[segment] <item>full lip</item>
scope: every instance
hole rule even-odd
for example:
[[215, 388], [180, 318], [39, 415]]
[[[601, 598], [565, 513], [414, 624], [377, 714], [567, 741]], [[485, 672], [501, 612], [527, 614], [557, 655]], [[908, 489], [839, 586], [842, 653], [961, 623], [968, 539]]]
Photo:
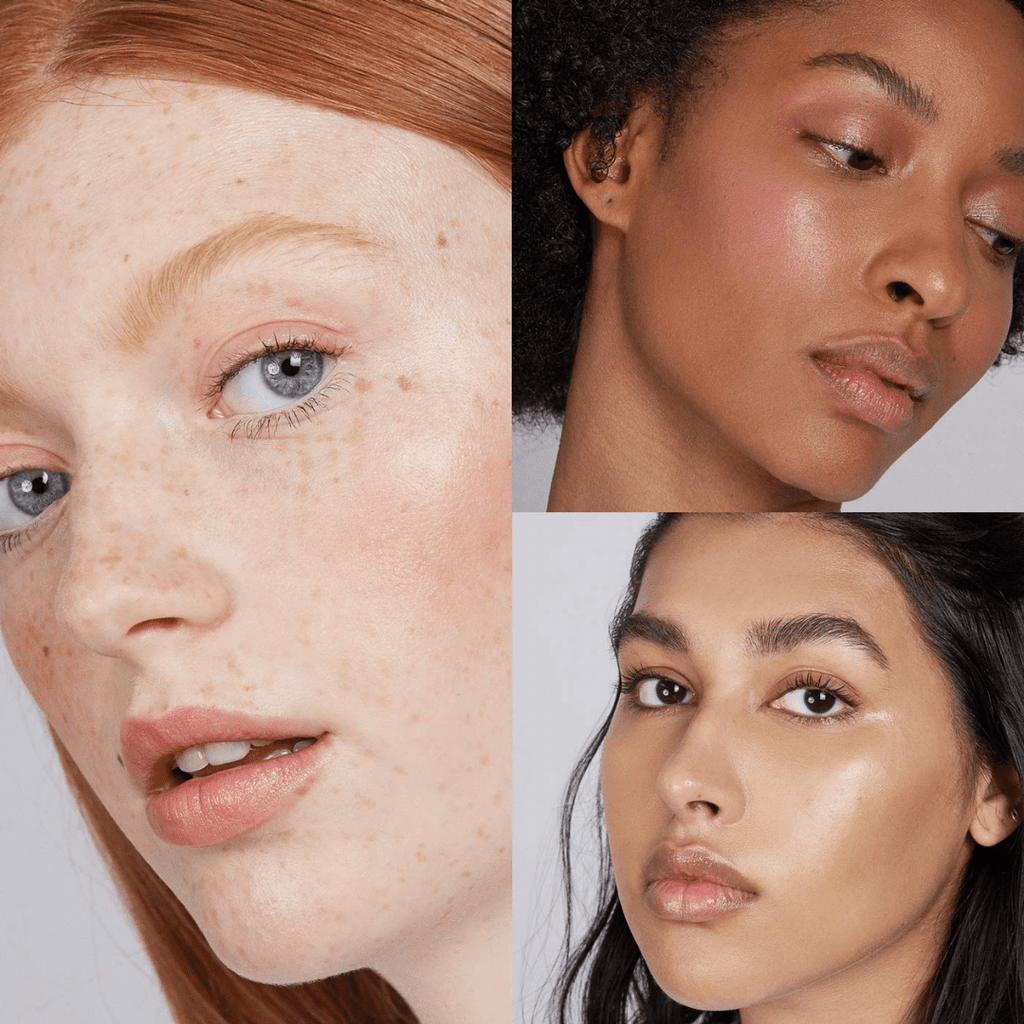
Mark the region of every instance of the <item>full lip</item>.
[[826, 366], [871, 372], [887, 385], [904, 390], [916, 404], [928, 401], [938, 385], [938, 376], [934, 361], [927, 353], [914, 353], [903, 339], [895, 336], [878, 334], [863, 334], [853, 338], [833, 341], [811, 350], [810, 355], [815, 362]]
[[647, 864], [643, 900], [648, 910], [660, 918], [676, 925], [703, 926], [727, 917], [753, 904], [760, 896], [755, 886], [733, 866], [708, 849], [694, 845], [681, 847], [668, 843], [658, 847]]
[[321, 737], [326, 734], [322, 725], [294, 718], [256, 716], [242, 712], [198, 706], [183, 706], [154, 717], [137, 716], [126, 719], [121, 729], [121, 743], [129, 776], [140, 793], [149, 796], [169, 788], [171, 784], [170, 770], [177, 755], [188, 748], [211, 742], [225, 742], [258, 739], [282, 739], [294, 737]]
[[645, 867], [646, 888], [660, 881], [678, 881], [705, 882], [731, 889], [749, 896], [759, 896], [759, 891], [754, 884], [728, 862], [703, 846], [695, 845], [678, 846], [669, 841], [657, 846]]

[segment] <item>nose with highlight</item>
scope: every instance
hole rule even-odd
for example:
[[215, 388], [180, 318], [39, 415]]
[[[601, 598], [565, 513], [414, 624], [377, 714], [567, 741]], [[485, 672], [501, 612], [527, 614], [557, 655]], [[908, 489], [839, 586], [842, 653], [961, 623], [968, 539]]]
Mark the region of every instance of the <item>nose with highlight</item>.
[[735, 746], [721, 717], [713, 717], [705, 711], [698, 711], [689, 721], [659, 771], [657, 782], [659, 796], [677, 818], [715, 820], [721, 823], [732, 823], [741, 819], [745, 811], [744, 791], [734, 762]]
[[972, 295], [972, 281], [963, 232], [963, 219], [958, 215], [955, 231], [951, 225], [944, 224], [932, 213], [924, 212], [898, 220], [870, 267], [871, 288], [887, 304], [910, 308], [919, 319], [927, 320], [935, 326], [946, 326], [958, 319], [970, 306]]

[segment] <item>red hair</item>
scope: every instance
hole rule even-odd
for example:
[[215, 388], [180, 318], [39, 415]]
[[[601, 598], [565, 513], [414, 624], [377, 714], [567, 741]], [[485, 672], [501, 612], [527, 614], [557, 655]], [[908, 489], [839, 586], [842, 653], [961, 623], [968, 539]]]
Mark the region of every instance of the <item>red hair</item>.
[[[506, 189], [511, 179], [510, 0], [203, 0], [1, 0], [0, 17], [0, 148], [31, 127], [33, 114], [64, 85], [105, 77], [152, 77], [244, 88], [399, 127], [453, 146], [480, 163]], [[410, 1008], [380, 977], [366, 970], [294, 987], [269, 986], [243, 979], [221, 963], [186, 910], [121, 832], [55, 734], [54, 742], [70, 786], [123, 895], [151, 959], [171, 1009], [179, 1024], [416, 1024]]]

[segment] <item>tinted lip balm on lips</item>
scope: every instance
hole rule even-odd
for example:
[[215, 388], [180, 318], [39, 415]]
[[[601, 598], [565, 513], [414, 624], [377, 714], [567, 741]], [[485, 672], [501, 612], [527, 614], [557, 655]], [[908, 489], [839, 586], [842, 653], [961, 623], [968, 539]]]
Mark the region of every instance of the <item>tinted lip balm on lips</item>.
[[645, 899], [649, 907], [660, 917], [681, 922], [698, 923], [709, 921], [745, 907], [757, 898], [754, 894], [733, 888], [707, 879], [668, 878], [653, 882], [646, 890]]
[[309, 746], [289, 755], [227, 769], [205, 777], [194, 778], [150, 796], [147, 805], [148, 820], [156, 835], [167, 842], [183, 846], [208, 846], [224, 843], [247, 834], [294, 806], [314, 783], [327, 753], [329, 737], [325, 735]]

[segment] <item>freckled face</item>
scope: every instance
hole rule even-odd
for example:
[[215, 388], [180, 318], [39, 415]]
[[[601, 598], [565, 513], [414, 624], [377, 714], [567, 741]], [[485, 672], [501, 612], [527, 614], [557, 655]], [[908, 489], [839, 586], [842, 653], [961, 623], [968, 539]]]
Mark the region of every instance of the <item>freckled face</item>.
[[[1005, 340], [1010, 316], [1014, 239], [1024, 239], [1024, 179], [998, 159], [1003, 152], [1024, 150], [1024, 20], [1005, 0], [964, 5], [956, 0], [842, 0], [821, 11], [784, 14], [731, 35], [690, 119], [683, 118], [666, 158], [646, 177], [624, 245], [622, 269], [623, 314], [634, 364], [627, 373], [645, 382], [659, 427], [721, 449], [721, 464], [746, 466], [801, 493], [836, 503], [859, 496], [986, 372]], [[864, 54], [902, 74], [934, 102], [933, 118], [918, 116], [851, 62], [807, 63], [836, 52]], [[850, 344], [881, 339], [898, 355], [886, 365], [850, 367]], [[833, 352], [830, 376], [818, 359], [823, 350]]]
[[[601, 782], [616, 883], [630, 928], [659, 985], [680, 1003], [703, 1009], [770, 1008], [794, 1019], [817, 1019], [823, 1008], [879, 1001], [876, 1019], [897, 1019], [893, 1004], [915, 992], [934, 965], [963, 868], [974, 844], [968, 835], [974, 812], [974, 777], [955, 734], [951, 688], [923, 644], [901, 592], [888, 571], [853, 540], [780, 515], [767, 522], [683, 521], [652, 553], [634, 612], [676, 626], [686, 649], [642, 632], [620, 644], [619, 667], [625, 686], [603, 749]], [[666, 914], [651, 883], [663, 875], [665, 849], [706, 850], [742, 874], [757, 897], [747, 904], [709, 920], [683, 920]], [[887, 666], [854, 639], [805, 638], [788, 647], [763, 641], [770, 623], [823, 615], [857, 624], [876, 644]]]
[[[446, 146], [406, 132], [259, 95], [207, 87], [104, 82], [102, 90], [45, 106], [29, 133], [0, 157], [0, 386], [0, 466], [4, 475], [46, 469], [13, 478], [22, 496], [0, 483], [7, 535], [0, 561], [0, 619], [11, 656], [44, 713], [119, 825], [196, 918], [219, 956], [243, 975], [276, 983], [308, 980], [367, 964], [380, 967], [499, 898], [507, 877], [509, 765], [509, 196], [470, 161]], [[333, 741], [324, 769], [296, 806], [248, 835], [211, 847], [178, 847], [154, 835], [144, 800], [119, 761], [122, 722], [188, 705], [315, 722]]]

